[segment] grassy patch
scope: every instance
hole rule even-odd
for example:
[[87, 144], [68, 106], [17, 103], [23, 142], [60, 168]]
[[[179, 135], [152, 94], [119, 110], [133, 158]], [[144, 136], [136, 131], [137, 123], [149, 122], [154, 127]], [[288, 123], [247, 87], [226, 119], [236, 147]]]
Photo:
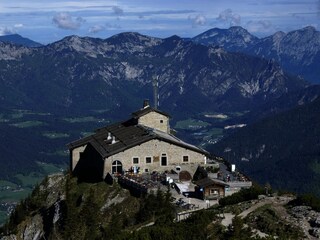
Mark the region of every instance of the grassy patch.
[[215, 136], [219, 136], [223, 135], [223, 129], [221, 128], [214, 128], [210, 129], [210, 130], [207, 135]]
[[53, 152], [42, 152], [42, 154], [44, 154], [48, 156], [56, 156], [65, 157], [69, 155], [69, 152], [66, 150], [57, 150]]
[[79, 134], [83, 137], [85, 137], [93, 134], [93, 132], [82, 132]]
[[97, 110], [92, 110], [92, 112], [102, 114], [100, 113], [105, 113], [109, 111], [109, 109], [95, 109]]
[[100, 120], [92, 116], [87, 116], [87, 117], [71, 118], [64, 118], [63, 120], [68, 122], [71, 123], [76, 123], [91, 122], [98, 122], [103, 120]]
[[44, 171], [47, 175], [54, 173], [57, 173], [62, 171], [66, 169], [67, 167], [67, 165], [57, 165], [41, 162], [37, 162], [37, 163]]
[[31, 193], [32, 189], [33, 188], [21, 188], [19, 189], [15, 189], [11, 190], [1, 191], [0, 197], [0, 201], [3, 202], [19, 202], [20, 200], [25, 198]]
[[8, 119], [7, 118], [4, 114], [0, 114], [0, 123], [5, 123], [11, 121]]
[[320, 162], [318, 160], [314, 160], [310, 165], [310, 168], [314, 173], [319, 174], [320, 174]]
[[175, 128], [180, 129], [198, 129], [209, 126], [210, 124], [206, 122], [198, 120], [192, 119], [185, 119], [187, 120], [178, 121], [175, 126]]
[[7, 187], [12, 188], [16, 188], [17, 186], [17, 185], [11, 182], [3, 180], [0, 180], [0, 188], [6, 188]]
[[44, 125], [46, 124], [40, 121], [24, 121], [26, 122], [22, 122], [11, 124], [10, 125], [15, 127], [22, 128], [34, 127]]
[[42, 134], [43, 136], [48, 138], [50, 139], [65, 138], [69, 137], [70, 135], [66, 133], [62, 133], [50, 132], [46, 132]]
[[9, 116], [13, 119], [19, 119], [24, 117], [24, 113], [18, 112], [20, 113], [14, 113]]
[[30, 187], [32, 187], [31, 188], [42, 180], [43, 176], [37, 173], [34, 173], [34, 172], [27, 175], [19, 174], [15, 175], [16, 178], [20, 180], [23, 184], [23, 186]]
[[228, 119], [229, 117], [228, 115], [219, 113], [206, 113], [203, 115], [207, 118], [219, 119], [224, 120]]

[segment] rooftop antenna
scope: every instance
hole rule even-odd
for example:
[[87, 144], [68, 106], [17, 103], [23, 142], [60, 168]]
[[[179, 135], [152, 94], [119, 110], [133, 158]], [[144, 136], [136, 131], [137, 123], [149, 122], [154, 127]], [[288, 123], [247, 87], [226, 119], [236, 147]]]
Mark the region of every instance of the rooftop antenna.
[[157, 75], [158, 76], [154, 76], [153, 79], [153, 86], [154, 102], [154, 109], [158, 109], [159, 105], [159, 96], [158, 91], [159, 83], [158, 85], [159, 76]]

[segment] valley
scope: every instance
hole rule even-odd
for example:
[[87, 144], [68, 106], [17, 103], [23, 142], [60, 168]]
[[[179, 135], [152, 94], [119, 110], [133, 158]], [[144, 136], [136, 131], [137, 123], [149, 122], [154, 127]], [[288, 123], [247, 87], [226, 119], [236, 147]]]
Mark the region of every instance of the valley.
[[7, 219], [7, 214], [12, 211], [13, 207], [32, 192], [34, 186], [41, 182], [48, 174], [67, 171], [69, 163], [69, 153], [65, 145], [72, 140], [89, 134], [95, 129], [103, 126], [110, 122], [100, 113], [105, 111], [94, 111], [91, 116], [76, 117], [58, 116], [50, 113], [36, 112], [20, 109], [3, 110], [0, 116], [0, 128], [2, 133], [1, 142], [2, 148], [6, 148], [2, 153], [0, 159], [2, 169], [0, 173], [0, 225]]
[[[116, 118], [112, 118], [112, 113], [102, 109], [89, 112], [83, 116], [65, 115], [61, 116], [50, 113], [29, 111], [31, 110], [16, 109], [12, 110], [5, 110], [0, 116], [0, 129], [9, 129], [11, 134], [13, 130], [18, 131], [13, 135], [8, 135], [0, 141], [8, 146], [11, 150], [3, 153], [0, 159], [5, 170], [0, 172], [1, 177], [0, 186], [0, 224], [4, 223], [7, 215], [20, 200], [28, 196], [36, 185], [42, 181], [49, 174], [68, 171], [69, 165], [69, 153], [65, 145], [75, 139], [89, 135], [95, 129], [120, 120]], [[177, 121], [175, 117], [172, 117], [171, 124], [177, 135], [186, 141], [200, 146], [204, 148], [220, 140], [223, 136], [230, 131], [224, 128], [235, 121], [237, 116], [241, 116], [245, 113], [214, 113], [204, 112], [187, 119]], [[24, 156], [17, 160], [11, 157], [13, 149], [19, 152]], [[23, 140], [21, 146], [17, 146], [15, 139], [19, 138]], [[25, 147], [31, 151], [24, 151]]]

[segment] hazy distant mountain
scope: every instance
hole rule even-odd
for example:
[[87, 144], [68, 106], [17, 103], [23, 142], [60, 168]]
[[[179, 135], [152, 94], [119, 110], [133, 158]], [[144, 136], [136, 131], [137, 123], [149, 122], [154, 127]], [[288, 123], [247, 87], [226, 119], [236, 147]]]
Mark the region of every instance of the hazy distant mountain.
[[209, 44], [223, 47], [226, 51], [233, 51], [246, 53], [268, 59], [273, 59], [278, 62], [287, 71], [293, 74], [303, 76], [305, 79], [315, 83], [320, 83], [320, 70], [319, 66], [320, 58], [320, 32], [313, 27], [309, 26], [304, 28], [286, 33], [282, 32], [278, 32], [268, 37], [260, 39], [256, 38], [241, 27], [234, 27], [227, 29], [212, 29], [193, 38], [192, 41], [207, 45]]
[[320, 85], [313, 85], [306, 88], [284, 94], [278, 98], [270, 101], [254, 109], [250, 112], [239, 118], [237, 121], [249, 123], [255, 122], [264, 118], [292, 109], [296, 107], [304, 105], [310, 103], [314, 101], [320, 97]]
[[27, 47], [39, 47], [43, 45], [39, 43], [34, 41], [27, 38], [25, 38], [18, 34], [10, 34], [12, 35], [8, 35], [0, 36], [0, 41], [8, 43], [11, 43], [24, 46]]
[[215, 153], [223, 156], [255, 180], [263, 184], [269, 183], [275, 188], [285, 189], [297, 192], [312, 193], [320, 196], [320, 190], [319, 186], [320, 176], [320, 156], [319, 152], [320, 146], [320, 97], [311, 102], [297, 107], [291, 110], [275, 115], [271, 116], [252, 125], [242, 128], [232, 135], [212, 146], [211, 150]]
[[251, 34], [245, 29], [241, 27], [231, 27], [228, 29], [223, 29], [215, 28], [211, 29], [190, 39], [193, 41], [200, 44], [217, 46], [222, 47], [227, 50], [234, 51], [240, 51], [247, 48], [252, 46], [260, 40], [258, 38]]
[[81, 112], [96, 109], [114, 109], [114, 112], [127, 114], [141, 105], [142, 99], [147, 98], [152, 99], [152, 81], [155, 76], [159, 76], [160, 107], [178, 116], [206, 111], [236, 111], [249, 110], [279, 96], [284, 93], [304, 88], [306, 84], [302, 79], [286, 75], [277, 63], [238, 53], [229, 53], [220, 48], [187, 42], [176, 36], [165, 39], [154, 38], [134, 33], [122, 33], [107, 39], [83, 38], [71, 36], [49, 45], [38, 48], [28, 48], [0, 42], [0, 85], [1, 93], [0, 106], [8, 107], [29, 108], [51, 111]]

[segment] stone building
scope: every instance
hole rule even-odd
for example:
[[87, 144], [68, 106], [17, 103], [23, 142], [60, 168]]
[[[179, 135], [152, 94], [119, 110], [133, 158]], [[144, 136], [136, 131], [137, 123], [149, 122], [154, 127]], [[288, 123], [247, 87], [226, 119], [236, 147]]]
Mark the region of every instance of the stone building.
[[193, 175], [199, 164], [201, 165], [206, 164], [209, 153], [202, 149], [181, 140], [170, 133], [169, 115], [151, 107], [146, 102], [143, 108], [138, 111], [133, 113], [131, 119], [110, 125], [97, 130], [91, 135], [68, 144], [70, 152], [70, 167], [74, 175], [86, 181], [99, 181], [104, 179], [108, 176], [119, 174], [130, 171], [136, 173], [151, 172], [156, 171], [161, 172], [174, 170], [178, 173], [186, 171]]

